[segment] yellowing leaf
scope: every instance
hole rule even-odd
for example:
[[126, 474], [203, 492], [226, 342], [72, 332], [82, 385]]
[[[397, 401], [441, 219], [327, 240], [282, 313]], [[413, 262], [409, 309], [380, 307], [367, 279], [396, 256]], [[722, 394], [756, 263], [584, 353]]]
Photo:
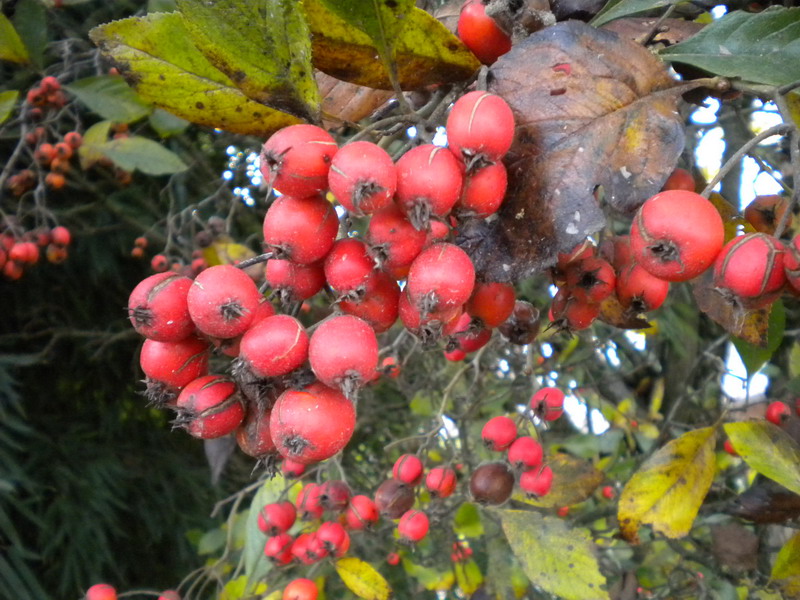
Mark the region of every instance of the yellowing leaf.
[[216, 68], [227, 75], [246, 96], [260, 103], [304, 119], [313, 120], [318, 116], [320, 99], [311, 64], [311, 42], [307, 24], [296, 0], [272, 0], [268, 2], [253, 2], [249, 0], [218, 0], [211, 2], [200, 0], [178, 0], [177, 4], [187, 29], [195, 45]]
[[29, 55], [27, 49], [13, 25], [3, 13], [0, 13], [0, 60], [3, 60], [16, 63], [29, 63]]
[[631, 478], [622, 491], [619, 502], [618, 517], [623, 538], [634, 543], [638, 543], [638, 529], [641, 524], [651, 524], [654, 530], [670, 538], [680, 538], [688, 533], [713, 480], [715, 469], [714, 447], [715, 443], [715, 428], [711, 427], [691, 431], [671, 441], [654, 453]]
[[800, 532], [798, 532], [783, 546], [779, 552], [772, 569], [771, 578], [777, 581], [788, 598], [793, 598], [800, 597]]
[[238, 600], [245, 597], [250, 597], [253, 595], [263, 595], [267, 590], [267, 585], [260, 581], [250, 593], [247, 592], [248, 586], [248, 578], [244, 574], [234, 579], [228, 581], [223, 588], [219, 596], [219, 600]]
[[554, 507], [567, 506], [581, 502], [590, 497], [604, 479], [604, 475], [587, 461], [563, 453], [559, 453], [547, 458], [547, 463], [553, 471], [553, 483], [551, 491], [547, 495], [537, 498], [528, 498], [522, 494], [515, 494], [515, 498], [528, 504], [541, 507]]
[[385, 579], [368, 563], [353, 557], [348, 557], [336, 561], [335, 566], [337, 572], [347, 587], [360, 598], [367, 600], [388, 600], [391, 595], [391, 590]]
[[449, 590], [455, 583], [455, 575], [451, 570], [440, 572], [433, 569], [416, 564], [409, 560], [403, 559], [403, 565], [405, 572], [419, 581], [422, 586], [429, 590], [444, 591]]
[[458, 587], [467, 595], [472, 595], [483, 584], [483, 576], [477, 564], [473, 559], [468, 561], [455, 563], [454, 567], [456, 580]]
[[180, 15], [175, 13], [157, 13], [138, 18], [130, 18], [111, 22], [95, 28], [89, 33], [91, 38], [100, 48], [102, 53], [112, 60], [142, 98], [178, 116], [195, 123], [239, 133], [266, 136], [283, 127], [301, 122], [297, 117], [272, 109], [247, 98], [231, 79], [215, 68], [192, 43]]
[[519, 560], [525, 573], [532, 582], [552, 594], [557, 595], [567, 600], [605, 599], [609, 596], [603, 588], [606, 583], [604, 576], [600, 573], [592, 542], [586, 529], [570, 529], [562, 519], [543, 517], [539, 512], [512, 510], [499, 510], [495, 513], [501, 518], [502, 528], [515, 555]]
[[112, 121], [102, 121], [93, 125], [84, 133], [83, 142], [78, 151], [81, 167], [84, 171], [102, 160], [107, 160], [104, 153], [100, 149], [108, 140], [112, 124]]
[[209, 246], [203, 250], [203, 255], [209, 267], [224, 264], [234, 264], [255, 256], [257, 255], [249, 248], [241, 244], [235, 243], [228, 239], [220, 238]]
[[788, 434], [778, 427], [766, 421], [725, 423], [725, 431], [738, 454], [750, 467], [794, 492], [800, 494], [800, 447]]
[[[437, 20], [421, 9], [414, 8], [405, 15], [405, 25], [394, 42], [394, 55], [398, 71], [397, 76], [401, 88], [408, 90], [419, 89], [432, 84], [456, 82], [468, 79], [480, 68], [480, 64], [473, 54]], [[333, 77], [361, 85], [382, 89], [391, 89], [391, 80], [389, 74], [383, 64], [375, 59], [377, 50], [370, 36], [356, 28], [327, 8], [322, 0], [305, 0], [303, 4], [312, 36], [312, 49], [314, 66]]]
[[20, 93], [16, 90], [7, 90], [9, 91], [0, 92], [0, 124], [6, 121], [12, 113], [18, 97]]

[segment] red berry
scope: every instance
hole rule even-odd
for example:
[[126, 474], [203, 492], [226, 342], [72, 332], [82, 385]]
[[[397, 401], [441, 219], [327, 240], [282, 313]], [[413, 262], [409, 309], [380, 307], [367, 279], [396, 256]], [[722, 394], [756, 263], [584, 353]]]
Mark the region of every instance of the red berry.
[[245, 413], [241, 398], [234, 382], [226, 377], [215, 375], [207, 375], [190, 382], [181, 392], [177, 400], [177, 408], [179, 415], [175, 423], [184, 427], [191, 436], [201, 439], [215, 439], [233, 432], [244, 420]]
[[8, 259], [21, 264], [34, 264], [38, 261], [40, 253], [38, 246], [34, 242], [20, 241], [15, 243], [8, 253]]
[[169, 267], [169, 262], [166, 256], [162, 254], [156, 254], [151, 260], [151, 267], [155, 272], [160, 273], [166, 271]]
[[306, 464], [287, 458], [283, 459], [281, 469], [284, 476], [289, 477], [297, 478], [303, 475], [306, 469]]
[[117, 600], [118, 596], [115, 588], [108, 584], [100, 583], [92, 586], [86, 591], [85, 600]]
[[447, 467], [435, 467], [429, 471], [426, 477], [426, 486], [433, 497], [446, 498], [452, 495], [455, 490], [457, 482], [455, 471], [451, 468]]
[[349, 548], [350, 544], [350, 540], [349, 535], [343, 526], [337, 522], [325, 522], [317, 529], [316, 536], [318, 542], [322, 544], [329, 554], [339, 557], [343, 556]]
[[781, 425], [785, 420], [789, 418], [791, 412], [789, 407], [785, 403], [778, 401], [773, 401], [767, 407], [765, 416], [768, 421], [776, 425]]
[[291, 548], [292, 557], [301, 563], [306, 565], [310, 565], [314, 564], [323, 558], [327, 554], [321, 545], [316, 546], [313, 533], [301, 533], [294, 541]]
[[52, 243], [58, 246], [65, 247], [71, 244], [71, 235], [70, 230], [63, 226], [56, 226], [50, 232]]
[[349, 441], [354, 431], [356, 418], [354, 404], [342, 394], [319, 383], [315, 383], [302, 390], [288, 390], [279, 396], [272, 411], [270, 423], [270, 433], [280, 453], [284, 456], [305, 464], [310, 464], [324, 460], [338, 453]]
[[507, 190], [507, 170], [502, 162], [487, 164], [466, 175], [461, 195], [453, 210], [459, 217], [485, 218], [497, 212], [502, 204]]
[[507, 457], [512, 466], [518, 469], [525, 470], [529, 470], [542, 464], [543, 457], [543, 450], [541, 444], [536, 440], [529, 436], [521, 436], [514, 441], [509, 448]]
[[292, 559], [292, 547], [295, 539], [290, 535], [286, 533], [281, 533], [268, 539], [264, 548], [264, 554], [276, 563], [280, 565], [288, 564]]
[[681, 190], [693, 192], [695, 191], [695, 182], [693, 177], [690, 172], [682, 168], [676, 168], [673, 172], [667, 179], [664, 184], [661, 191], [676, 190]]
[[367, 322], [377, 334], [387, 330], [397, 321], [399, 309], [400, 289], [396, 281], [384, 272], [375, 272], [374, 276], [368, 281], [363, 298], [356, 300], [344, 300], [339, 302], [339, 307], [343, 312], [360, 318]]
[[445, 351], [444, 355], [447, 360], [451, 362], [458, 362], [464, 360], [466, 357], [466, 352], [459, 348], [449, 351]]
[[367, 528], [378, 521], [379, 517], [379, 512], [374, 501], [368, 497], [363, 495], [358, 495], [351, 498], [349, 505], [345, 513], [345, 520], [347, 527], [353, 530], [362, 530]]
[[51, 93], [57, 91], [61, 89], [61, 85], [57, 78], [52, 76], [46, 76], [41, 80], [40, 85], [41, 89], [46, 93]]
[[146, 376], [167, 386], [176, 389], [180, 389], [196, 379], [206, 374], [208, 369], [209, 346], [206, 342], [195, 337], [189, 337], [180, 341], [174, 342], [161, 342], [153, 340], [145, 340], [140, 355], [140, 364]]
[[423, 511], [417, 510], [410, 510], [402, 515], [397, 526], [398, 531], [402, 539], [411, 542], [419, 542], [427, 535], [429, 528], [429, 520], [427, 516]]
[[257, 524], [259, 529], [268, 536], [276, 536], [289, 530], [295, 522], [296, 518], [296, 510], [294, 504], [285, 500], [284, 502], [267, 504], [261, 510], [258, 515]]
[[485, 162], [498, 162], [509, 150], [513, 141], [515, 127], [513, 114], [508, 104], [500, 97], [484, 91], [473, 91], [463, 96], [456, 101], [448, 117], [446, 127], [448, 147], [453, 154], [466, 165], [472, 165], [477, 159]]
[[552, 486], [553, 477], [553, 473], [550, 467], [545, 465], [522, 473], [520, 477], [520, 487], [528, 494], [532, 496], [543, 496], [548, 494]]
[[262, 320], [247, 330], [240, 343], [240, 357], [258, 377], [276, 377], [288, 374], [302, 365], [308, 357], [309, 340], [305, 330], [298, 320], [288, 315], [274, 315]]
[[461, 319], [466, 317], [467, 323], [463, 331], [458, 331], [453, 334], [451, 338], [461, 350], [468, 354], [476, 351], [483, 347], [490, 341], [492, 334], [492, 330], [473, 323], [469, 314], [463, 312]]
[[75, 131], [71, 131], [64, 135], [64, 141], [74, 149], [78, 148], [82, 145], [83, 141], [82, 135]]
[[530, 405], [536, 416], [547, 421], [557, 420], [563, 413], [564, 392], [557, 388], [551, 387], [544, 387], [537, 391], [531, 398]]
[[371, 214], [390, 205], [397, 186], [397, 170], [388, 153], [374, 143], [363, 141], [358, 141], [347, 145], [340, 149], [333, 158], [328, 176], [330, 191], [347, 210], [357, 216]]
[[378, 342], [374, 331], [365, 321], [350, 315], [333, 316], [320, 324], [311, 336], [309, 347], [309, 362], [314, 373], [320, 381], [328, 386], [341, 389], [348, 396], [371, 380], [377, 366], [378, 358]]
[[314, 263], [324, 258], [332, 247], [339, 229], [339, 222], [333, 205], [320, 195], [301, 198], [290, 196], [281, 196], [271, 204], [265, 216], [263, 227], [264, 243], [272, 249], [277, 258], [290, 260], [302, 264]]
[[518, 434], [516, 425], [513, 420], [505, 416], [496, 416], [489, 420], [484, 426], [482, 430], [482, 438], [487, 448], [494, 451], [503, 451], [509, 448], [516, 438]]
[[281, 301], [287, 304], [309, 299], [319, 292], [325, 285], [325, 275], [321, 261], [309, 264], [300, 264], [288, 260], [272, 259], [267, 262], [265, 270], [265, 280], [273, 290], [280, 292]]
[[719, 254], [714, 265], [714, 286], [728, 297], [734, 298], [748, 308], [759, 308], [767, 305], [774, 301], [780, 293], [786, 281], [784, 266], [785, 246], [775, 237], [761, 233], [755, 233], [737, 237], [729, 241]]
[[398, 565], [401, 561], [401, 560], [400, 556], [396, 553], [392, 552], [394, 553], [391, 553], [387, 556], [386, 561], [389, 565], [394, 566]]
[[458, 307], [466, 302], [472, 294], [475, 281], [475, 271], [471, 259], [460, 247], [448, 243], [440, 243], [431, 246], [422, 251], [412, 264], [408, 275], [407, 288], [410, 301], [425, 314], [438, 310]]
[[326, 189], [328, 185], [328, 173], [332, 160], [338, 149], [335, 140], [323, 129], [313, 125], [301, 124], [283, 128], [268, 139], [262, 148], [260, 168], [265, 180], [281, 193], [301, 198], [312, 196]]
[[430, 144], [426, 144], [411, 149], [397, 161], [397, 189], [395, 197], [398, 205], [416, 229], [426, 229], [431, 216], [443, 217], [448, 214], [460, 197], [463, 180], [462, 170], [454, 156], [444, 148]]
[[465, 307], [470, 316], [475, 319], [480, 319], [486, 327], [493, 328], [502, 324], [511, 316], [515, 307], [515, 291], [512, 285], [498, 282], [487, 282], [485, 283], [476, 283], [472, 294]]
[[652, 275], [668, 281], [685, 281], [695, 277], [707, 269], [714, 262], [724, 243], [724, 228], [721, 216], [712, 203], [697, 193], [680, 190], [671, 190], [657, 194], [649, 199], [640, 207], [631, 226], [630, 243], [635, 260]]
[[460, 318], [463, 313], [461, 306], [451, 307], [446, 307], [441, 310], [435, 310], [424, 313], [422, 309], [412, 304], [407, 293], [403, 292], [399, 295], [398, 306], [398, 312], [401, 320], [406, 329], [421, 339], [425, 344], [437, 340], [443, 335], [449, 335], [455, 333], [460, 324]]
[[614, 292], [616, 283], [616, 275], [612, 266], [604, 259], [593, 256], [571, 263], [566, 270], [566, 284], [575, 298], [581, 302], [588, 303], [600, 303]]
[[511, 39], [496, 23], [490, 16], [486, 15], [486, 8], [481, 0], [469, 0], [463, 7], [460, 13], [457, 28], [458, 36], [480, 61], [489, 66], [511, 49]]
[[370, 219], [365, 236], [368, 247], [368, 251], [379, 265], [388, 269], [397, 268], [410, 265], [423, 249], [426, 241], [426, 231], [416, 229], [397, 206], [393, 204], [389, 207], [374, 214]]
[[414, 486], [420, 483], [423, 473], [423, 465], [421, 460], [416, 455], [408, 454], [404, 454], [398, 458], [393, 467], [393, 477], [397, 480], [409, 485]]
[[328, 284], [341, 296], [349, 296], [362, 297], [366, 291], [366, 287], [375, 273], [375, 263], [368, 253], [366, 244], [360, 240], [352, 238], [345, 238], [335, 242], [331, 250], [326, 257], [324, 263], [324, 274]]
[[244, 420], [235, 433], [235, 438], [240, 449], [247, 455], [260, 460], [277, 453], [277, 449], [269, 431], [269, 425], [271, 410], [266, 407], [260, 407], [255, 403], [251, 403]]
[[289, 583], [284, 590], [282, 600], [316, 600], [318, 596], [318, 591], [315, 583], [308, 579], [302, 578], [298, 578]]
[[557, 513], [558, 516], [563, 518], [567, 516], [569, 514], [570, 508], [569, 506], [563, 506], [558, 508]]
[[723, 445], [723, 450], [730, 455], [735, 457], [739, 456], [738, 452], [735, 449], [729, 439], [726, 439]]
[[648, 312], [659, 308], [667, 298], [669, 290], [669, 282], [655, 277], [635, 262], [629, 262], [627, 265], [618, 270], [615, 286], [617, 297], [621, 305], [632, 310], [637, 313]]
[[217, 265], [207, 269], [198, 275], [188, 293], [188, 307], [192, 320], [200, 331], [210, 336], [225, 339], [235, 337], [245, 332], [250, 325], [262, 297], [252, 279], [240, 269], [231, 265]]
[[128, 313], [130, 321], [138, 333], [150, 339], [165, 342], [175, 342], [186, 338], [196, 329], [189, 313], [187, 298], [193, 280], [174, 273], [158, 273], [143, 280], [133, 290], [128, 301]]
[[401, 368], [396, 358], [392, 356], [387, 356], [382, 360], [380, 370], [382, 374], [392, 379], [395, 379], [400, 376]]
[[302, 519], [306, 520], [322, 518], [324, 510], [322, 503], [322, 494], [323, 490], [321, 486], [315, 483], [308, 483], [300, 492], [297, 497], [296, 502], [297, 507]]
[[157, 600], [182, 600], [181, 596], [177, 591], [173, 590], [165, 590], [160, 593]]
[[615, 494], [615, 492], [614, 487], [610, 485], [607, 485], [602, 488], [601, 493], [604, 499], [610, 499], [614, 498]]

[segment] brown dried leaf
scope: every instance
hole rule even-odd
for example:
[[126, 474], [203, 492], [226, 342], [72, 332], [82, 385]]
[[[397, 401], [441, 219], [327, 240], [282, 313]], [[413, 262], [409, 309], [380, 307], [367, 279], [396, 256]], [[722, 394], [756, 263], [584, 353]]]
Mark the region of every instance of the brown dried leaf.
[[630, 310], [621, 305], [615, 294], [613, 294], [600, 303], [600, 320], [620, 329], [643, 329], [648, 328], [652, 325], [637, 313]]
[[758, 537], [749, 529], [737, 523], [726, 523], [726, 524], [711, 526], [712, 554], [721, 564], [738, 571], [756, 569], [759, 543]]
[[595, 196], [602, 187], [603, 203], [628, 214], [659, 189], [674, 168], [684, 144], [683, 122], [676, 109], [680, 96], [687, 88], [676, 88], [663, 63], [644, 48], [607, 31], [598, 30], [579, 22], [572, 21], [558, 24], [530, 36], [497, 61], [490, 71], [490, 90], [506, 99], [514, 113], [517, 125], [516, 141], [506, 160], [509, 173], [509, 192], [497, 220], [485, 231], [473, 231], [464, 242], [482, 276], [494, 281], [514, 281], [553, 264], [557, 252], [568, 250], [604, 226], [605, 218]]
[[[674, 18], [667, 18], [662, 21], [650, 43], [659, 43], [667, 45], [677, 44], [688, 39], [701, 30], [705, 26], [697, 22]], [[658, 20], [658, 18], [630, 17], [615, 20], [603, 25], [602, 29], [613, 31], [622, 37], [641, 44], [651, 33]]]
[[464, 4], [464, 0], [450, 0], [434, 11], [433, 16], [438, 20], [453, 34], [457, 34], [457, 26], [461, 10]]
[[321, 99], [321, 110], [325, 127], [330, 128], [340, 125], [344, 122], [355, 123], [371, 115], [393, 97], [393, 92], [370, 88], [342, 81], [319, 71], [314, 75], [319, 88]]

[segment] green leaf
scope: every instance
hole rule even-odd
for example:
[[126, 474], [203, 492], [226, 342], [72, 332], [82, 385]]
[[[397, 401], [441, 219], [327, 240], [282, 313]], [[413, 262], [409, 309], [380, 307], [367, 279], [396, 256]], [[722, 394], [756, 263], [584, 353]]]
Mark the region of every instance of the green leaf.
[[[394, 56], [398, 71], [397, 76], [401, 88], [408, 90], [420, 89], [429, 85], [462, 81], [471, 78], [480, 67], [479, 61], [445, 26], [426, 12], [415, 7], [406, 14], [405, 23], [394, 42]], [[327, 8], [323, 0], [304, 0], [303, 4], [312, 37], [312, 54], [315, 67], [336, 78], [361, 85], [382, 89], [392, 89], [391, 78], [383, 63], [375, 60], [378, 50], [370, 36], [352, 25]]]
[[227, 540], [227, 532], [220, 528], [215, 528], [205, 533], [199, 540], [197, 551], [200, 555], [212, 554], [224, 548]]
[[448, 570], [443, 572], [414, 563], [410, 560], [404, 558], [402, 562], [405, 573], [418, 580], [421, 585], [429, 590], [448, 590], [455, 584], [455, 577], [452, 571]]
[[251, 592], [247, 592], [250, 580], [245, 574], [240, 576], [227, 582], [223, 588], [219, 596], [219, 600], [238, 600], [242, 598], [252, 598], [256, 596], [262, 596], [267, 590], [267, 585], [263, 582], [259, 582]]
[[771, 305], [768, 324], [766, 347], [761, 347], [736, 337], [731, 339], [745, 366], [749, 377], [758, 372], [761, 368], [772, 356], [783, 340], [786, 320], [785, 311], [782, 301], [779, 299]]
[[47, 46], [48, 34], [47, 12], [44, 6], [37, 0], [22, 0], [16, 4], [12, 21], [29, 54], [30, 59], [37, 67], [42, 64], [43, 55]]
[[249, 0], [217, 0], [213, 3], [202, 0], [177, 0], [187, 30], [195, 45], [216, 68], [227, 75], [246, 96], [260, 103], [307, 120], [314, 120], [318, 117], [320, 99], [311, 64], [311, 44], [308, 26], [296, 0], [273, 0], [269, 2], [253, 2]]
[[95, 148], [119, 167], [127, 171], [137, 170], [150, 175], [161, 175], [178, 173], [185, 170], [189, 167], [174, 153], [155, 141], [139, 136], [132, 136], [125, 138], [112, 140]]
[[276, 475], [273, 479], [265, 481], [253, 498], [247, 518], [247, 536], [245, 542], [243, 558], [244, 559], [245, 573], [249, 581], [261, 581], [270, 570], [272, 565], [263, 552], [265, 541], [264, 535], [258, 527], [258, 514], [266, 504], [277, 502], [287, 485], [284, 478], [280, 475]]
[[0, 60], [3, 60], [16, 63], [28, 63], [30, 60], [27, 49], [18, 34], [13, 25], [5, 15], [0, 12]]
[[163, 138], [182, 133], [188, 127], [189, 122], [162, 109], [156, 108], [149, 116], [148, 120], [151, 127]]
[[642, 523], [651, 524], [654, 530], [670, 538], [678, 538], [686, 535], [690, 530], [700, 507], [713, 481], [716, 463], [714, 451], [715, 441], [715, 428], [709, 427], [688, 432], [666, 444], [645, 461], [624, 487], [619, 499], [618, 516], [623, 537], [634, 543], [638, 542], [638, 528]]
[[345, 584], [355, 595], [364, 600], [388, 600], [391, 596], [391, 590], [386, 580], [368, 563], [352, 556], [336, 561], [335, 566], [337, 572]]
[[675, 4], [684, 0], [610, 0], [590, 22], [590, 24], [596, 27], [600, 27], [608, 22], [625, 17], [643, 13]]
[[458, 586], [466, 595], [470, 596], [476, 592], [483, 583], [484, 579], [479, 567], [474, 560], [469, 560], [465, 562], [459, 562], [454, 565], [456, 580]]
[[730, 13], [706, 27], [690, 39], [661, 51], [661, 57], [668, 61], [686, 63], [724, 77], [738, 77], [749, 82], [778, 86], [800, 80], [800, 8], [771, 7], [759, 13], [736, 11]]
[[112, 60], [142, 98], [180, 117], [201, 125], [225, 129], [231, 132], [258, 135], [264, 137], [283, 127], [301, 122], [296, 117], [270, 109], [246, 97], [229, 78], [215, 68], [193, 44], [179, 14], [169, 13], [114, 21], [95, 28], [90, 32], [90, 37], [100, 48], [102, 53]]
[[789, 356], [789, 360], [788, 369], [790, 377], [794, 379], [795, 378], [800, 377], [800, 343], [796, 342], [792, 346]]
[[9, 91], [0, 92], [0, 124], [6, 121], [12, 113], [19, 95], [18, 90], [7, 90]]
[[779, 551], [772, 569], [771, 578], [779, 581], [786, 597], [795, 598], [800, 594], [800, 532], [794, 534]]
[[147, 9], [147, 13], [162, 12], [171, 12], [177, 10], [176, 0], [148, 0]]
[[566, 600], [583, 600], [590, 598], [597, 600], [608, 598], [608, 594], [602, 587], [607, 583], [600, 571], [588, 529], [570, 529], [562, 519], [543, 516], [537, 512], [514, 510], [498, 510], [503, 530], [514, 553], [520, 562], [525, 573], [532, 582], [552, 594], [562, 597]]
[[81, 167], [85, 171], [95, 164], [105, 159], [105, 154], [99, 149], [107, 143], [112, 125], [112, 121], [101, 121], [91, 126], [83, 135], [83, 142], [78, 151]]
[[453, 519], [454, 527], [454, 532], [458, 535], [475, 538], [484, 535], [484, 529], [478, 509], [474, 504], [465, 501], [456, 512]]
[[103, 118], [118, 123], [132, 123], [150, 114], [153, 108], [139, 97], [134, 90], [127, 85], [121, 76], [95, 76], [78, 80], [65, 87], [71, 93], [92, 110]]
[[419, 416], [426, 417], [433, 415], [433, 403], [431, 398], [428, 394], [421, 390], [415, 394], [410, 403], [409, 407], [412, 413]]
[[724, 428], [734, 448], [743, 460], [753, 469], [800, 495], [800, 446], [785, 432], [775, 425], [766, 421], [726, 423]]

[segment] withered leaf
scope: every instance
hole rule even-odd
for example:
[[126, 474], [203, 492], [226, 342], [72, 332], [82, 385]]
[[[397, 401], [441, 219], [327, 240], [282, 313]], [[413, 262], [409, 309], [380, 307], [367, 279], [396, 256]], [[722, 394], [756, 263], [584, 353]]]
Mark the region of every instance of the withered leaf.
[[600, 304], [600, 312], [599, 319], [602, 321], [620, 329], [646, 329], [652, 325], [638, 313], [630, 309], [626, 309], [618, 300], [616, 294], [612, 294]]
[[560, 23], [530, 36], [497, 61], [490, 71], [490, 91], [503, 97], [513, 109], [517, 126], [515, 143], [506, 159], [509, 175], [509, 192], [497, 220], [484, 231], [476, 231], [463, 243], [471, 253], [478, 271], [490, 281], [514, 281], [554, 264], [557, 252], [568, 250], [604, 226], [605, 218], [596, 196], [602, 188], [603, 201], [616, 210], [629, 214], [658, 190], [672, 171], [684, 146], [683, 122], [677, 111], [678, 98], [687, 89], [678, 89], [662, 63], [644, 48], [607, 31], [598, 30], [579, 22]]
[[366, 87], [342, 81], [318, 71], [315, 76], [321, 98], [321, 108], [323, 123], [328, 129], [346, 123], [355, 123], [371, 115], [393, 97], [393, 92]]

